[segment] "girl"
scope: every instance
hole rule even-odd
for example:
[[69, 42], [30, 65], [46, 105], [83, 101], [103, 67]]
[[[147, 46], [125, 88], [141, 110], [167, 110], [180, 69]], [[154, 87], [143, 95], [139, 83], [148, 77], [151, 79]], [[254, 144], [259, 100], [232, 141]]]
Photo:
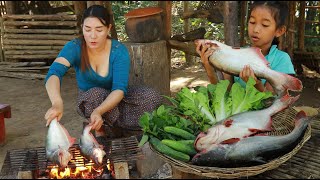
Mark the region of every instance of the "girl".
[[[45, 80], [45, 84], [52, 106], [46, 111], [45, 118], [48, 126], [55, 117], [60, 120], [63, 114], [63, 101], [60, 94], [60, 87], [62, 78], [70, 67], [75, 68], [78, 88], [77, 111], [81, 116], [89, 119], [96, 136], [102, 137], [106, 135], [106, 131], [111, 138], [125, 136], [130, 136], [129, 130], [133, 130], [133, 134], [138, 134], [142, 130], [138, 123], [140, 116], [147, 111], [152, 111], [162, 104], [162, 98], [159, 93], [152, 89], [145, 87], [128, 87], [128, 83], [130, 66], [130, 58], [128, 50], [123, 44], [116, 40], [112, 39], [108, 36], [111, 30], [110, 17], [104, 7], [99, 5], [94, 5], [85, 10], [82, 19], [82, 28], [83, 36], [72, 40], [67, 43], [60, 52], [55, 60], [51, 65]], [[118, 133], [121, 128], [123, 134], [113, 134], [112, 130], [118, 130], [113, 133]]]
[[[295, 73], [294, 68], [289, 55], [285, 52], [278, 49], [277, 46], [279, 42], [278, 38], [286, 32], [286, 28], [285, 21], [288, 14], [288, 10], [287, 6], [285, 2], [273, 1], [258, 1], [253, 3], [251, 7], [251, 11], [248, 23], [248, 34], [251, 42], [251, 46], [260, 48], [262, 53], [270, 64], [270, 68], [277, 71], [288, 74], [294, 75]], [[260, 91], [270, 91], [274, 93], [274, 91], [270, 84], [264, 79], [258, 79], [249, 65], [246, 65], [240, 73], [238, 77], [223, 73], [224, 79], [228, 79], [230, 83], [229, 87], [231, 87], [233, 82], [238, 82], [244, 87], [246, 82], [248, 81], [249, 77], [253, 77], [255, 79], [256, 83], [255, 87]], [[213, 51], [208, 49], [209, 45], [198, 44], [196, 48], [197, 52], [200, 56], [203, 64], [206, 70], [208, 76], [211, 83], [216, 84], [217, 82], [213, 75], [215, 72], [209, 63], [208, 58], [212, 53]], [[202, 45], [202, 49], [200, 49]]]

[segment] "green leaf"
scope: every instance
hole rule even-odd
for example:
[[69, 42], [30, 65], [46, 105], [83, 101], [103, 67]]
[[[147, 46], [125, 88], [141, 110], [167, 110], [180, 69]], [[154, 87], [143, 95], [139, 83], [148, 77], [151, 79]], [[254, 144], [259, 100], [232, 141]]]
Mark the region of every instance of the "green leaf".
[[143, 135], [138, 145], [138, 147], [141, 147], [148, 141], [149, 137], [148, 135], [144, 134]]

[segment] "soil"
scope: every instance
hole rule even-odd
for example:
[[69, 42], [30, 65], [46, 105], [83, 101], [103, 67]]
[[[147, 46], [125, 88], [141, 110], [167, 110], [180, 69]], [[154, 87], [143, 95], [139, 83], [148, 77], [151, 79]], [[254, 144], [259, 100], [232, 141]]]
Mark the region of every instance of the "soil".
[[[46, 123], [44, 117], [45, 113], [51, 104], [46, 91], [43, 80], [29, 80], [13, 78], [0, 77], [0, 103], [10, 105], [12, 117], [5, 119], [6, 141], [4, 145], [0, 146], [0, 169], [2, 168], [3, 162], [7, 151], [13, 149], [40, 147], [44, 147], [47, 130]], [[71, 73], [64, 77], [62, 84], [62, 97], [64, 101], [64, 114], [60, 122], [67, 128], [71, 136], [79, 137], [81, 133], [83, 118], [78, 115], [76, 111], [76, 106], [77, 88], [75, 78]], [[170, 86], [173, 95], [183, 87], [194, 87], [198, 85], [204, 85], [208, 84], [207, 76], [201, 65], [196, 65], [185, 68], [173, 68], [171, 74], [171, 81]], [[317, 111], [320, 106], [320, 78], [313, 79], [300, 76], [298, 78], [303, 81], [304, 89], [300, 94], [300, 98], [293, 106], [311, 107], [311, 109]]]

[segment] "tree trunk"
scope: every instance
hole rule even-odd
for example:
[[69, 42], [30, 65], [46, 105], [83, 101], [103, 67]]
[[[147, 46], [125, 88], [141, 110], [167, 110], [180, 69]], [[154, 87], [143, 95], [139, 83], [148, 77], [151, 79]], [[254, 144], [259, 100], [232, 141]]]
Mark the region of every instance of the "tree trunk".
[[[189, 67], [190, 66], [195, 64], [194, 59], [195, 59], [194, 56], [190, 55], [186, 53], [185, 54], [186, 63]], [[189, 19], [187, 18], [188, 19], [184, 19], [184, 33], [185, 33], [189, 32], [190, 28], [189, 27]], [[189, 9], [189, 1], [185, 1], [183, 2], [184, 8], [184, 12], [187, 12]]]
[[110, 1], [106, 1], [105, 4], [105, 6], [109, 15], [110, 15], [111, 25], [112, 25], [111, 30], [111, 37], [118, 40], [117, 31], [116, 33], [116, 28], [115, 24], [114, 17], [112, 9], [112, 2]]
[[232, 46], [238, 47], [240, 46], [239, 42], [238, 31], [238, 6], [239, 6], [237, 1], [225, 1], [224, 4], [224, 28], [225, 44]]
[[75, 11], [75, 15], [77, 15], [79, 25], [81, 22], [80, 23], [82, 16], [82, 15], [85, 9], [86, 9], [86, 5], [85, 1], [73, 1]]

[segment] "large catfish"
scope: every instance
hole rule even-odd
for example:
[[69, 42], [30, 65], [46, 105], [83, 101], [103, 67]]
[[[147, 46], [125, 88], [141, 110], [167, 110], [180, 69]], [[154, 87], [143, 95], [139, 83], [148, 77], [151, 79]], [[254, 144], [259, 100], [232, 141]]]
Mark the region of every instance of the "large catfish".
[[94, 137], [92, 133], [90, 132], [92, 127], [91, 125], [87, 125], [84, 129], [80, 139], [80, 147], [81, 151], [87, 158], [91, 159], [97, 164], [101, 164], [103, 160], [103, 158], [106, 154], [106, 153], [103, 149], [103, 145], [100, 145]]
[[70, 136], [68, 132], [63, 125], [62, 125], [58, 122], [56, 118], [50, 122], [46, 140], [46, 153], [47, 159], [56, 164], [62, 168], [66, 167], [67, 166], [69, 161], [71, 160], [72, 156], [69, 151], [68, 151], [71, 146], [75, 143], [76, 139]]
[[249, 111], [233, 115], [221, 121], [214, 125], [205, 132], [199, 133], [196, 139], [194, 144], [197, 151], [202, 151], [210, 148], [210, 146], [214, 146], [221, 143], [224, 144], [233, 143], [258, 132], [271, 131], [272, 120], [271, 116], [282, 110], [286, 108], [297, 100], [301, 96], [292, 97], [287, 94], [280, 99], [276, 99], [270, 107], [260, 110], [253, 111]]
[[211, 49], [215, 50], [209, 58], [210, 63], [219, 70], [230, 74], [239, 75], [241, 71], [245, 65], [250, 65], [254, 72], [257, 77], [263, 78], [267, 80], [271, 85], [274, 89], [278, 96], [284, 95], [288, 90], [295, 91], [301, 91], [303, 87], [301, 81], [293, 76], [276, 71], [272, 70], [269, 66], [269, 63], [261, 52], [261, 49], [253, 47], [244, 48], [236, 49], [232, 47], [214, 40], [199, 39], [195, 41], [195, 44], [209, 44]]
[[307, 117], [303, 111], [300, 111], [297, 115], [295, 119], [295, 128], [288, 134], [280, 136], [274, 136], [258, 135], [252, 136], [242, 139], [242, 140], [232, 144], [218, 144], [212, 147], [205, 152], [201, 152], [195, 155], [192, 160], [192, 163], [196, 165], [206, 166], [225, 167], [232, 167], [249, 166], [262, 164], [267, 162], [273, 159], [281, 156], [291, 151], [301, 140], [307, 127], [309, 122], [317, 116], [311, 117]]

